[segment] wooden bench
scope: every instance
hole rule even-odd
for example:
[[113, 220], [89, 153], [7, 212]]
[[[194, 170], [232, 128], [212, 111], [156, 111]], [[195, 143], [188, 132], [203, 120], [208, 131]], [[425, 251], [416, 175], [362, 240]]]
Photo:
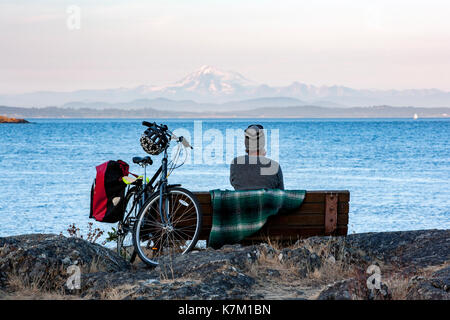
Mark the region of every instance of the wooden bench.
[[[283, 241], [292, 240], [318, 235], [335, 235], [342, 236], [347, 235], [350, 192], [346, 190], [338, 190], [336, 191], [307, 191], [305, 198], [299, 209], [289, 214], [282, 214], [269, 217], [268, 221], [260, 231], [244, 240], [244, 242], [265, 241], [269, 238]], [[201, 206], [203, 214], [202, 229], [200, 236], [200, 240], [208, 240], [212, 225], [212, 209], [210, 192], [195, 192]]]

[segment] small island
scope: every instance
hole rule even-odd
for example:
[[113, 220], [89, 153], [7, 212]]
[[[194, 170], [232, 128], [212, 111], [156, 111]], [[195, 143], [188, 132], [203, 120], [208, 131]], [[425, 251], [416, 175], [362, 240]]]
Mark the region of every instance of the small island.
[[0, 115], [0, 123], [29, 123], [29, 121], [25, 120], [26, 119], [10, 118], [3, 116]]

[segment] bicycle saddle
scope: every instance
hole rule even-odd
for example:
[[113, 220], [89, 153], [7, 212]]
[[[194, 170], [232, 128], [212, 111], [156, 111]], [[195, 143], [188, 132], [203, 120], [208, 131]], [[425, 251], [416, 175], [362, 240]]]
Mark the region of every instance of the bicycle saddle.
[[141, 165], [152, 165], [153, 163], [153, 162], [150, 156], [145, 156], [147, 157], [133, 157], [132, 159], [133, 163]]

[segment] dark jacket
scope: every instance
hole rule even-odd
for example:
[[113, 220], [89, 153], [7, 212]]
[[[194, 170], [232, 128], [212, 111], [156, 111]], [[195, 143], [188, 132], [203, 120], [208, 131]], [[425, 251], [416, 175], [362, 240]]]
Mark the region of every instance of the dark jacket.
[[280, 165], [275, 161], [263, 156], [250, 156], [246, 155], [235, 158], [230, 165], [230, 184], [237, 190], [244, 190], [268, 188], [273, 189], [284, 189], [283, 174]]

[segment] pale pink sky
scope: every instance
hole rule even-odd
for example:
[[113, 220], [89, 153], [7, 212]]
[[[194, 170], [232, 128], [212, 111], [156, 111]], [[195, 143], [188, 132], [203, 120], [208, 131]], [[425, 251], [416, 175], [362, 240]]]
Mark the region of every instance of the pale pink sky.
[[[348, 1], [344, 0], [288, 1], [243, 0], [235, 1], [183, 1], [107, 0], [95, 1], [83, 0], [3, 0], [0, 4], [0, 93], [16, 93], [43, 90], [68, 91], [82, 89], [129, 87], [145, 84], [166, 84], [178, 80], [201, 65], [213, 65], [226, 70], [234, 70], [257, 82], [272, 85], [286, 85], [294, 81], [318, 85], [343, 85], [355, 88], [396, 89], [419, 88], [435, 88], [450, 91], [450, 2], [434, 0]], [[69, 5], [76, 5], [81, 9], [80, 29], [70, 30], [67, 26]]]

